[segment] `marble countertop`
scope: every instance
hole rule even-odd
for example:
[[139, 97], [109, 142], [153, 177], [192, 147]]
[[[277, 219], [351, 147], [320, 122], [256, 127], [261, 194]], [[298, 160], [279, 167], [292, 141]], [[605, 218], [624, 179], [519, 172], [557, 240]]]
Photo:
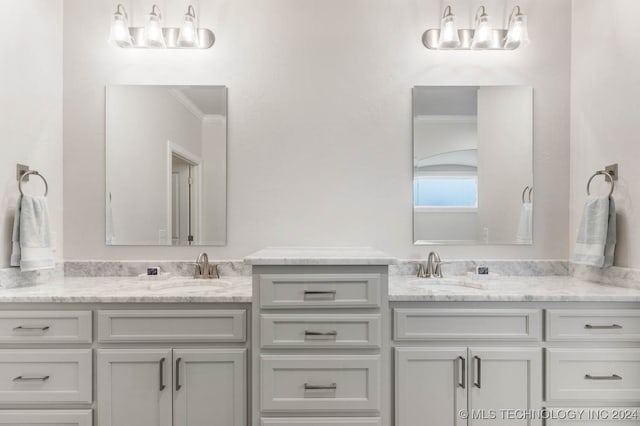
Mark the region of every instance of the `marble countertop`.
[[191, 278], [175, 276], [167, 280], [151, 281], [143, 281], [136, 277], [66, 277], [43, 284], [6, 289], [0, 289], [0, 303], [251, 303], [252, 297], [251, 276], [234, 276], [224, 277], [218, 280], [195, 280]]
[[[250, 303], [252, 299], [251, 276], [224, 276], [219, 280], [194, 280], [188, 277], [174, 277], [164, 281], [142, 281], [135, 277], [70, 277], [52, 280], [45, 284], [7, 289], [0, 289], [0, 303]], [[408, 301], [471, 301], [480, 302], [503, 301], [524, 302], [539, 301], [551, 302], [566, 301], [614, 302], [640, 302], [640, 287], [629, 288], [598, 284], [567, 276], [517, 277], [497, 277], [479, 280], [469, 280], [464, 277], [451, 277], [440, 280], [419, 279], [414, 276], [392, 275], [389, 281], [389, 298], [391, 302]]]
[[486, 302], [499, 301], [522, 302], [562, 302], [566, 301], [591, 302], [640, 302], [640, 287], [630, 288], [594, 283], [569, 276], [505, 276], [477, 279], [471, 279], [463, 276], [440, 279], [420, 279], [413, 276], [391, 276], [389, 282], [389, 300], [393, 302], [398, 301], [467, 301]]
[[287, 248], [266, 248], [247, 256], [244, 260], [247, 264], [254, 265], [387, 265], [395, 263], [396, 259], [383, 252], [367, 247], [348, 247], [334, 248], [330, 247], [302, 248]]

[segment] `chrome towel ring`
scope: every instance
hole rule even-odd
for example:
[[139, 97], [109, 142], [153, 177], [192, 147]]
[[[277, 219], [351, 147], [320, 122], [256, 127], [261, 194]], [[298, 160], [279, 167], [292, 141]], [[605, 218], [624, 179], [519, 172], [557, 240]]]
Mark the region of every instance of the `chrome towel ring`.
[[610, 197], [613, 193], [615, 188], [614, 176], [613, 178], [612, 174], [604, 170], [599, 170], [592, 175], [588, 181], [586, 189], [587, 189], [587, 194], [591, 196], [590, 189], [590, 185], [594, 178], [600, 175], [601, 175], [605, 176], [605, 180], [609, 182], [611, 186], [610, 193], [609, 191], [609, 195]]
[[39, 177], [43, 180], [45, 187], [45, 192], [44, 196], [47, 197], [49, 188], [48, 183], [44, 176], [39, 173], [38, 171], [33, 170], [25, 172], [20, 178], [19, 183], [19, 191], [21, 195], [24, 195], [23, 188], [22, 190], [22, 185], [24, 180], [26, 176], [34, 175]]

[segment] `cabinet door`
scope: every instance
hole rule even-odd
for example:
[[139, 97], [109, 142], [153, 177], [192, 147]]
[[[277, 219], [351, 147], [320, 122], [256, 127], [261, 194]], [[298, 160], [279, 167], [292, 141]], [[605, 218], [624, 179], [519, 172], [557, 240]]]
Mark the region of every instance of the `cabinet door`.
[[247, 397], [246, 382], [246, 349], [174, 349], [174, 426], [246, 426], [246, 401]]
[[396, 420], [396, 426], [436, 425], [441, 426], [463, 426], [468, 422], [459, 415], [460, 410], [467, 410], [467, 348], [396, 348], [395, 352]]
[[170, 349], [117, 349], [109, 350], [103, 349], [98, 351], [97, 362], [98, 366], [97, 375], [97, 410], [98, 426], [172, 426], [172, 353]]
[[540, 425], [539, 415], [535, 420], [525, 417], [532, 413], [537, 415], [542, 406], [542, 357], [541, 348], [471, 348], [469, 352], [469, 407], [470, 411], [469, 426]]

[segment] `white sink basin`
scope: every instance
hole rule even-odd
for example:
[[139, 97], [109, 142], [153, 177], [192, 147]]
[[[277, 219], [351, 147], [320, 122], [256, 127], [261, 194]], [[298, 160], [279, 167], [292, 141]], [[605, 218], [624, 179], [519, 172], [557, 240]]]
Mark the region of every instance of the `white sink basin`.
[[183, 278], [175, 278], [168, 280], [149, 283], [148, 289], [153, 290], [180, 289], [195, 289], [202, 288], [211, 289], [218, 288], [222, 289], [231, 286], [231, 282], [219, 279], [205, 279]]
[[454, 277], [450, 278], [448, 277], [446, 278], [418, 278], [414, 280], [409, 281], [409, 285], [414, 286], [465, 286], [465, 282], [462, 278]]
[[467, 280], [462, 277], [447, 277], [443, 278], [419, 278], [408, 282], [409, 286], [416, 287], [423, 287], [435, 291], [453, 291], [467, 288], [480, 289], [487, 289], [482, 284]]

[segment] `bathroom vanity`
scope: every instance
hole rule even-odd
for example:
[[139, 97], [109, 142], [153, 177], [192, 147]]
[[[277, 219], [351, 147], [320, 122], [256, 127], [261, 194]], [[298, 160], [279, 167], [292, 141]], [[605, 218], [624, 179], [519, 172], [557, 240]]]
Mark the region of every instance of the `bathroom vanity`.
[[[381, 426], [513, 424], [546, 425], [640, 425], [640, 290], [595, 284], [568, 277], [516, 277], [486, 281], [482, 290], [451, 279], [430, 280], [389, 273], [390, 258], [381, 253], [264, 250], [246, 258], [253, 275], [198, 282], [182, 277], [161, 284], [141, 282], [134, 278], [69, 278], [43, 285], [4, 290], [0, 296], [0, 425], [153, 426], [214, 424], [224, 426]], [[571, 421], [561, 415], [572, 408], [607, 420]], [[542, 407], [557, 413], [545, 422], [540, 418]], [[523, 415], [539, 417], [519, 421]]]

